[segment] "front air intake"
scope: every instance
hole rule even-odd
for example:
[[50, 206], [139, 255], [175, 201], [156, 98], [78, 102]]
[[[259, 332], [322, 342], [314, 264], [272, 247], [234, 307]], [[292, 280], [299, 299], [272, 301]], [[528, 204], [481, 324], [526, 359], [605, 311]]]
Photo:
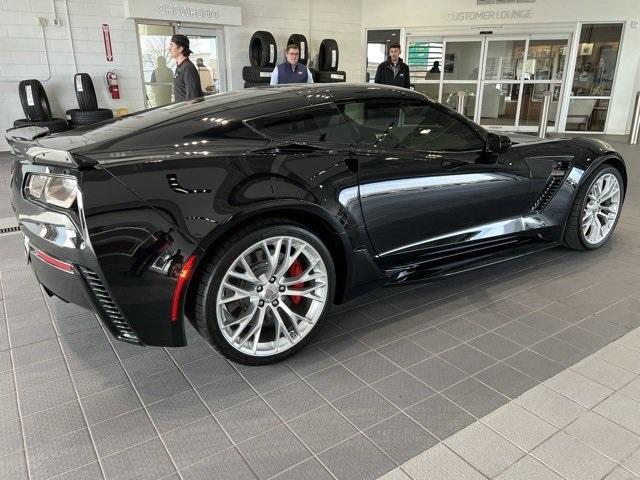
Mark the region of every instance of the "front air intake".
[[553, 166], [553, 168], [542, 192], [532, 207], [531, 212], [535, 214], [540, 213], [546, 207], [557, 192], [564, 181], [567, 174], [570, 168], [570, 162], [566, 161], [556, 161]]
[[112, 298], [98, 274], [87, 268], [80, 266], [79, 268], [94, 298], [94, 302], [99, 308], [101, 317], [107, 326], [118, 338], [133, 343], [140, 343], [138, 338], [129, 325], [121, 311]]

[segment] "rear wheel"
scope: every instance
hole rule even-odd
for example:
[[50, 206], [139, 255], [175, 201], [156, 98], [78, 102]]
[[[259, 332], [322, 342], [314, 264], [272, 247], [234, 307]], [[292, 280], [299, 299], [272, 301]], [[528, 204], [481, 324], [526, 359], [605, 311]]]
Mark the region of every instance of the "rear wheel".
[[596, 249], [605, 244], [613, 232], [617, 224], [624, 199], [624, 184], [620, 172], [614, 167], [607, 165], [603, 165], [596, 170], [583, 185], [577, 195], [571, 211], [565, 235], [564, 241], [567, 246], [577, 249]]
[[200, 283], [196, 308], [196, 320], [200, 329], [205, 328], [215, 347], [229, 359], [248, 365], [258, 365], [276, 362], [293, 354], [309, 342], [320, 326], [330, 307], [334, 292], [335, 276], [333, 262], [327, 248], [314, 233], [301, 226], [270, 221], [260, 227], [241, 231], [219, 248], [221, 253], [212, 258], [208, 263]]

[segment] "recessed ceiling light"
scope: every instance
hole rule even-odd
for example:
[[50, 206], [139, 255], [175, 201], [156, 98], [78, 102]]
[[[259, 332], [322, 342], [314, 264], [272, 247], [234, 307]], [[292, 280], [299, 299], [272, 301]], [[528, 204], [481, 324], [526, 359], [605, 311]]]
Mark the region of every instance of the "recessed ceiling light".
[[393, 36], [394, 36], [398, 35], [395, 33], [390, 34]]

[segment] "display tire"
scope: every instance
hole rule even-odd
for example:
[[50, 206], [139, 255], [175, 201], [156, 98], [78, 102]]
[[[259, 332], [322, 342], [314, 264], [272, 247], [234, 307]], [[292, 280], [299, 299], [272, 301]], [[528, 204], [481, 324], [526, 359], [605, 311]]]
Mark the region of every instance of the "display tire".
[[251, 36], [249, 47], [249, 56], [251, 66], [264, 68], [267, 67], [274, 67], [277, 60], [277, 45], [274, 37], [270, 32], [264, 31], [257, 31]]
[[77, 109], [71, 109], [66, 112], [70, 123], [77, 126], [88, 125], [96, 123], [113, 118], [113, 114], [112, 110], [108, 109], [85, 110]]
[[78, 105], [80, 110], [90, 111], [94, 111], [98, 110], [97, 98], [92, 80], [89, 74], [85, 73], [77, 73], [74, 77], [74, 88]]
[[52, 120], [52, 115], [50, 105], [44, 88], [39, 80], [33, 79], [20, 81], [18, 86], [19, 92], [19, 96], [26, 120], [34, 122], [44, 122]]
[[314, 80], [318, 83], [339, 83], [346, 82], [346, 73], [343, 71], [318, 71]]
[[249, 82], [259, 84], [266, 84], [270, 83], [271, 79], [271, 74], [275, 68], [271, 67], [260, 67], [244, 66], [242, 72], [242, 77], [245, 82]]
[[337, 71], [339, 62], [339, 51], [337, 42], [333, 39], [323, 39], [320, 45], [318, 55], [318, 64], [317, 66], [319, 71], [333, 72]]

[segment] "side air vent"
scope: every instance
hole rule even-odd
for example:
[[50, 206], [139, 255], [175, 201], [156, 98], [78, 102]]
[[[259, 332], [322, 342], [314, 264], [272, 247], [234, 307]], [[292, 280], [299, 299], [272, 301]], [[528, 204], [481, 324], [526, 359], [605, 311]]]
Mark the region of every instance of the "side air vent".
[[139, 340], [128, 324], [119, 308], [113, 300], [108, 292], [99, 276], [91, 270], [85, 267], [80, 266], [79, 268], [90, 289], [94, 297], [95, 302], [98, 306], [102, 317], [114, 333], [123, 340], [133, 343], [139, 343]]
[[556, 161], [540, 197], [535, 202], [531, 210], [532, 213], [540, 213], [548, 204], [557, 192], [562, 184], [569, 170], [570, 162], [566, 161]]

